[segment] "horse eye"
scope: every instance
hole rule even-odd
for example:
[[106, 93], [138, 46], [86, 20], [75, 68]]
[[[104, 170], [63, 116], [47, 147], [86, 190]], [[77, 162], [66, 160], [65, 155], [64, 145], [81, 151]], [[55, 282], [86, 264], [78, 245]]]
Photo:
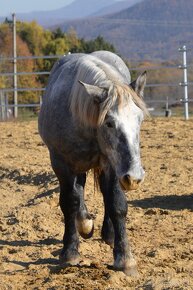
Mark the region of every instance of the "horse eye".
[[108, 121], [107, 123], [106, 121], [106, 126], [109, 128], [113, 128], [114, 126], [112, 122]]

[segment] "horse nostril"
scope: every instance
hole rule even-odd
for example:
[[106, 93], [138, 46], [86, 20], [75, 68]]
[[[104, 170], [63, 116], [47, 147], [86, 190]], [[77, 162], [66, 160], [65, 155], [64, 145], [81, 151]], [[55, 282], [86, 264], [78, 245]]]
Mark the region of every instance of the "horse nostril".
[[129, 181], [130, 183], [132, 181], [132, 177], [131, 179], [130, 175], [125, 175], [123, 178], [124, 181], [127, 182]]
[[144, 179], [144, 178], [143, 174], [142, 176], [132, 176], [131, 174], [128, 174], [124, 175], [121, 179], [120, 177], [120, 182], [122, 189], [127, 190], [134, 190], [138, 188], [141, 182], [142, 183]]
[[141, 179], [137, 179], [129, 175], [125, 175], [124, 178], [124, 179], [129, 180], [132, 182], [134, 182], [138, 184], [143, 180]]
[[126, 175], [122, 178], [126, 179], [130, 179], [130, 175]]
[[140, 184], [142, 180], [143, 179], [138, 179], [130, 178], [131, 183]]

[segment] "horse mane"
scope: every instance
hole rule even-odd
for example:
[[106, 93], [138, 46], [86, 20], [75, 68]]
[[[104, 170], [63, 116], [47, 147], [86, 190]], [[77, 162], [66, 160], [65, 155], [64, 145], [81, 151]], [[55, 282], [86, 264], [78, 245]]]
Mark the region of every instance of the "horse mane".
[[[103, 62], [97, 58], [93, 56], [87, 55], [79, 59], [77, 63], [77, 73], [74, 82], [70, 98], [69, 99], [70, 103], [69, 104], [70, 108], [73, 118], [78, 120], [82, 125], [91, 127], [97, 127], [103, 124], [106, 115], [111, 108], [116, 104], [117, 104], [119, 108], [127, 102], [129, 98], [132, 98], [136, 105], [141, 109], [142, 109], [145, 115], [148, 115], [148, 111], [144, 102], [133, 90], [128, 84], [125, 84], [125, 79], [111, 66]], [[94, 98], [85, 94], [85, 88], [79, 82], [79, 80], [88, 84], [97, 86], [103, 88], [107, 90], [107, 95], [104, 100], [98, 104], [94, 99]]]

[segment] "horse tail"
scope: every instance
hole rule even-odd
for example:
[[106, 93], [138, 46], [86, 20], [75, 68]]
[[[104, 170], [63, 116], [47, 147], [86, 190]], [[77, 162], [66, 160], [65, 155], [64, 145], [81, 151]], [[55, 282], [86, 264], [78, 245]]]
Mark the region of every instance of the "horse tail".
[[92, 169], [94, 181], [94, 194], [97, 190], [98, 193], [100, 190], [100, 185], [99, 178], [101, 174], [101, 169], [98, 167]]

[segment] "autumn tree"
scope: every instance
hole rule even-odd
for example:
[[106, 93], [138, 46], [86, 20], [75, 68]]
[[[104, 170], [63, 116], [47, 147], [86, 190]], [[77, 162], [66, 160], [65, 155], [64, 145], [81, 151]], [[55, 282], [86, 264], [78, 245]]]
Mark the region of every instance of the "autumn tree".
[[35, 55], [39, 56], [44, 54], [43, 53], [45, 47], [50, 40], [51, 42], [52, 36], [52, 35], [51, 31], [46, 30], [34, 21], [30, 22], [22, 22], [18, 21], [17, 24], [17, 32], [23, 41], [27, 43], [29, 49], [32, 55]]
[[[17, 21], [17, 56], [32, 56], [55, 55], [63, 55], [69, 52], [83, 52], [88, 53], [97, 50], [106, 50], [115, 51], [114, 47], [106, 41], [100, 36], [93, 40], [87, 41], [83, 39], [79, 39], [76, 32], [73, 28], [70, 28], [68, 32], [64, 32], [59, 28], [53, 31], [49, 31], [44, 29], [34, 21], [30, 22], [31, 23], [25, 22]], [[56, 59], [46, 58], [48, 59], [39, 58], [35, 59], [18, 60], [18, 72], [50, 71]], [[12, 27], [11, 29], [12, 22], [7, 19], [4, 24], [0, 24], [0, 47], [2, 47], [0, 54], [3, 56], [12, 56]], [[47, 82], [47, 75], [41, 75], [37, 76], [33, 75], [20, 75], [18, 78], [18, 87], [34, 87], [45, 86]], [[32, 103], [38, 101], [37, 93], [28, 91], [19, 94], [21, 102], [28, 102]], [[13, 64], [10, 62], [5, 62], [0, 65], [0, 70], [6, 72], [13, 71]], [[12, 78], [7, 78], [5, 79], [1, 78], [0, 84], [1, 86], [12, 87]]]
[[[46, 55], [53, 55], [60, 56], [65, 54], [69, 52], [69, 48], [70, 48], [69, 42], [65, 33], [62, 32], [60, 28], [57, 28], [56, 30], [52, 32], [51, 39], [52, 40], [48, 41], [43, 50], [45, 56]], [[48, 59], [44, 60], [44, 70], [49, 71], [50, 71], [52, 67], [56, 60], [57, 59]]]
[[[13, 54], [12, 49], [13, 45], [12, 44], [13, 41], [12, 36], [12, 31], [10, 25], [5, 23], [0, 25], [0, 41], [1, 53], [1, 57], [12, 57]], [[34, 87], [38, 87], [40, 86], [35, 75], [19, 75], [18, 78], [18, 88]], [[33, 72], [34, 68], [34, 61], [31, 59], [26, 59], [24, 60], [18, 60], [17, 65], [17, 72]], [[31, 56], [27, 43], [22, 40], [18, 34], [17, 37], [17, 56]], [[22, 103], [30, 102], [31, 103], [37, 102], [38, 100], [37, 94], [34, 92], [27, 91], [25, 92], [19, 92], [19, 102]], [[6, 60], [2, 63], [1, 61], [1, 72], [13, 72], [13, 62]], [[1, 78], [1, 84], [3, 81], [3, 86], [9, 88], [13, 86], [13, 77], [7, 77], [3, 79]]]
[[78, 38], [77, 34], [73, 27], [71, 27], [66, 34], [67, 41], [69, 45], [70, 52], [74, 52], [76, 49], [77, 51], [81, 50], [81, 40], [79, 39]]

